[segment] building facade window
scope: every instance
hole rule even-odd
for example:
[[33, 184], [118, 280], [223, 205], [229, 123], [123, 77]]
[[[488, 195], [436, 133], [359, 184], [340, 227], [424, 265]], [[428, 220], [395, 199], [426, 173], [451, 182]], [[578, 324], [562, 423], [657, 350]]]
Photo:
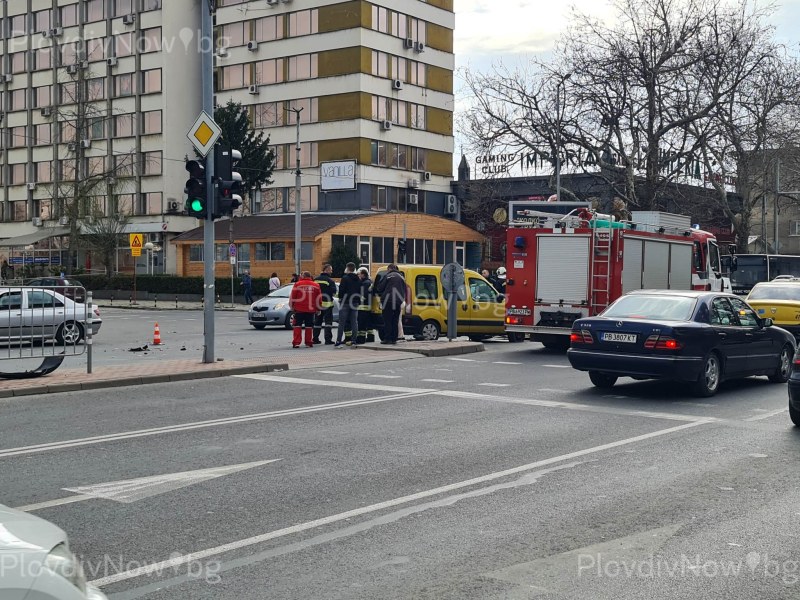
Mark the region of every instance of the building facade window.
[[315, 34], [318, 33], [318, 9], [312, 9], [308, 10], [303, 10], [288, 14], [288, 37], [296, 37]]
[[189, 246], [189, 262], [203, 262], [203, 245], [199, 244], [193, 244]]
[[8, 145], [9, 148], [19, 148], [26, 147], [28, 142], [27, 135], [27, 126], [18, 126], [16, 127], [10, 127], [8, 130], [9, 134]]
[[133, 7], [133, 0], [113, 0], [114, 13], [113, 13], [115, 17], [121, 17], [130, 14], [134, 12]]
[[104, 4], [106, 0], [87, 0], [84, 2], [85, 12], [85, 21], [86, 23], [99, 21], [105, 18]]
[[24, 73], [26, 70], [26, 54], [25, 50], [20, 52], [12, 53], [9, 56], [9, 60], [11, 69], [11, 73], [16, 74]]
[[134, 114], [122, 114], [120, 115], [115, 115], [114, 120], [114, 133], [115, 137], [130, 137], [134, 135]]
[[9, 165], [9, 178], [8, 185], [19, 185], [27, 182], [27, 163], [19, 163], [15, 164]]
[[160, 175], [162, 172], [162, 151], [152, 151], [150, 152], [143, 152], [142, 155], [141, 167], [140, 171], [142, 175]]
[[91, 101], [103, 100], [106, 96], [105, 89], [105, 84], [106, 78], [97, 78], [91, 79], [86, 82], [87, 90], [87, 99]]
[[263, 243], [255, 243], [255, 261], [282, 261], [286, 260], [286, 244], [283, 242], [267, 242]]
[[141, 113], [142, 117], [141, 120], [142, 128], [141, 133], [146, 135], [149, 134], [158, 134], [162, 133], [162, 111], [158, 110], [154, 111], [149, 111]]
[[19, 111], [27, 109], [27, 98], [28, 90], [24, 88], [10, 91], [9, 100], [9, 111]]
[[59, 24], [63, 27], [70, 27], [78, 24], [78, 4], [69, 4], [71, 5], [66, 5], [59, 8]]
[[26, 14], [21, 14], [19, 15], [9, 16], [7, 20], [8, 26], [8, 37], [15, 37], [27, 35], [28, 33], [26, 25]]
[[45, 9], [33, 13], [33, 33], [40, 33], [49, 31], [52, 27], [52, 9]]
[[34, 126], [34, 144], [38, 146], [49, 145], [52, 143], [51, 126], [48, 122]]
[[33, 51], [33, 70], [45, 70], [52, 67], [52, 55], [51, 48], [40, 48]]
[[95, 62], [104, 60], [105, 56], [105, 44], [103, 38], [95, 38], [93, 39], [86, 40], [86, 57], [89, 62]]
[[161, 51], [162, 45], [162, 27], [156, 27], [144, 30], [143, 30], [141, 39], [140, 37], [138, 48], [140, 53], [149, 53]]
[[115, 92], [115, 97], [125, 97], [133, 95], [135, 93], [134, 78], [134, 74], [130, 73], [118, 75], [114, 76]]
[[255, 40], [260, 42], [271, 41], [283, 38], [283, 33], [282, 22], [275, 16], [271, 16], [260, 18], [255, 20], [254, 28]]
[[160, 10], [162, 7], [162, 0], [141, 0], [141, 11], [144, 12], [156, 10]]

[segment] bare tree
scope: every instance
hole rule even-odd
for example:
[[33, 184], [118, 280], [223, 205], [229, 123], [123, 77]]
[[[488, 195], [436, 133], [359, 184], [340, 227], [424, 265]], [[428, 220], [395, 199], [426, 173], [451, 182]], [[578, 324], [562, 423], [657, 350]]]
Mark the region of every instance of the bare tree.
[[[731, 69], [736, 64], [756, 65], [764, 53], [768, 30], [762, 25], [768, 11], [751, 8], [748, 0], [733, 4], [720, 0], [617, 0], [617, 17], [610, 26], [581, 13], [573, 14], [573, 25], [556, 49], [552, 60], [533, 59], [527, 67], [511, 70], [500, 65], [489, 75], [466, 73], [465, 82], [474, 102], [463, 121], [472, 145], [479, 152], [498, 149], [526, 152], [545, 165], [552, 164], [559, 153], [567, 170], [596, 174], [608, 183], [604, 203], [608, 209], [614, 197], [624, 200], [629, 207], [646, 210], [664, 208], [665, 198], [676, 195], [677, 185], [701, 177], [699, 160], [706, 137], [698, 136], [695, 124], [704, 123], [722, 106], [734, 100], [737, 90], [750, 75], [746, 68]], [[574, 200], [574, 190], [562, 189], [562, 195]]]

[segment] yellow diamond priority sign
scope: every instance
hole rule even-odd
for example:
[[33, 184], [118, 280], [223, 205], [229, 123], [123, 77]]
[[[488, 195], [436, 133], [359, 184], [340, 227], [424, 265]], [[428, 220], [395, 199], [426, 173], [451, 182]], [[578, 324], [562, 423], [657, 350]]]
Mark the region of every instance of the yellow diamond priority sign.
[[134, 257], [141, 256], [142, 246], [143, 248], [143, 235], [140, 233], [136, 233], [132, 234], [129, 234], [129, 242], [133, 258]]
[[214, 146], [221, 134], [221, 130], [212, 117], [205, 112], [202, 112], [189, 131], [187, 136], [197, 150], [202, 156], [206, 156]]

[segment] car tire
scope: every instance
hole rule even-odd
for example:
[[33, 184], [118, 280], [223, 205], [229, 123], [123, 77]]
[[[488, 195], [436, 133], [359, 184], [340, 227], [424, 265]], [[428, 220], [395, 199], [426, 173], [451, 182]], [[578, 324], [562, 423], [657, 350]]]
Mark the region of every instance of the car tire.
[[596, 371], [589, 371], [589, 377], [593, 385], [602, 389], [609, 389], [613, 387], [618, 378], [617, 376]]
[[790, 400], [789, 405], [789, 414], [790, 418], [795, 426], [800, 427], [800, 410], [794, 408]]
[[74, 321], [68, 321], [60, 325], [56, 333], [56, 340], [59, 345], [74, 345], [80, 342], [84, 336], [84, 328], [81, 323]]
[[266, 325], [267, 324], [252, 324], [253, 327], [258, 330], [262, 330], [265, 329]]
[[693, 386], [693, 391], [696, 396], [701, 397], [709, 397], [714, 395], [718, 391], [722, 378], [723, 369], [719, 355], [713, 352], [705, 356], [703, 360], [703, 367], [702, 372]]
[[420, 330], [420, 335], [423, 340], [430, 341], [434, 341], [438, 339], [441, 334], [441, 330], [439, 325], [436, 321], [432, 320], [427, 320], [422, 323]]
[[519, 332], [508, 332], [507, 335], [508, 341], [511, 343], [522, 343], [525, 339], [525, 333]]
[[779, 366], [775, 373], [769, 376], [769, 381], [773, 383], [785, 383], [788, 381], [791, 374], [792, 363], [794, 352], [791, 346], [785, 345], [781, 351], [779, 358]]
[[284, 323], [284, 328], [288, 330], [294, 329], [293, 328], [293, 320], [294, 314], [293, 312], [289, 312], [286, 317]]

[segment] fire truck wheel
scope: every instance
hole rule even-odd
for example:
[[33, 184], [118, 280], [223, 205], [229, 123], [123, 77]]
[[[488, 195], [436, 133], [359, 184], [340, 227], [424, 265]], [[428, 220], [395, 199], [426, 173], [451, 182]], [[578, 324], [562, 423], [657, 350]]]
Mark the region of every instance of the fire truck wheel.
[[525, 334], [520, 332], [508, 332], [507, 335], [508, 341], [512, 343], [519, 343], [525, 341]]
[[422, 339], [429, 341], [437, 340], [440, 335], [440, 330], [439, 326], [437, 322], [433, 320], [427, 320], [422, 323], [420, 330]]
[[791, 372], [791, 367], [794, 353], [791, 347], [787, 345], [782, 350], [779, 359], [779, 366], [775, 373], [769, 376], [769, 381], [773, 383], [786, 383], [789, 379]]
[[603, 389], [612, 388], [619, 377], [610, 374], [594, 371], [589, 371], [589, 377], [594, 386]]
[[717, 391], [721, 382], [722, 376], [722, 364], [719, 357], [716, 353], [712, 352], [704, 357], [703, 369], [697, 381], [694, 383], [693, 390], [696, 396], [701, 397], [709, 397], [714, 395]]

